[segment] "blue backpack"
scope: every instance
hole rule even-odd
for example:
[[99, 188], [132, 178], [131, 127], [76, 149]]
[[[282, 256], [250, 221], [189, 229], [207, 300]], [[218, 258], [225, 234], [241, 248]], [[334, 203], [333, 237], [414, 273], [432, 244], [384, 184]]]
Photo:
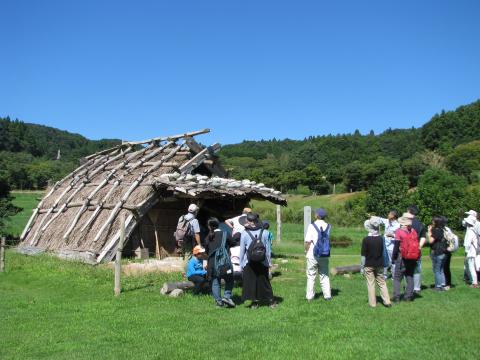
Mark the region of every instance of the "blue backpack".
[[213, 274], [215, 277], [219, 277], [224, 276], [233, 272], [233, 268], [230, 257], [226, 248], [227, 233], [223, 231], [222, 237], [222, 241], [219, 247], [214, 250], [214, 259]]
[[330, 233], [330, 224], [328, 224], [326, 229], [324, 230], [320, 228], [314, 223], [312, 223], [313, 227], [314, 227], [318, 234], [318, 238], [316, 243], [313, 249], [313, 255], [316, 257], [329, 257], [330, 255], [330, 241], [329, 237]]

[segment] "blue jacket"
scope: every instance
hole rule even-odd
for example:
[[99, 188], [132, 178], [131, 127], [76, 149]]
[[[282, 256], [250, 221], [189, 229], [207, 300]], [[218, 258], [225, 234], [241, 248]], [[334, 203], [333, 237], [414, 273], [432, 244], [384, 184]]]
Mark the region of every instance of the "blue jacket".
[[[252, 239], [246, 231], [241, 232], [240, 247], [240, 265], [242, 269], [247, 265], [248, 261], [247, 255], [247, 251], [252, 242]], [[269, 240], [269, 231], [263, 230], [262, 241], [266, 248], [266, 257], [262, 264], [266, 267], [271, 267], [271, 244]], [[261, 229], [256, 230], [249, 230], [254, 237], [260, 235]]]
[[203, 268], [203, 260], [198, 260], [195, 256], [191, 256], [193, 257], [188, 261], [187, 267], [187, 271], [186, 275], [188, 279], [191, 275], [198, 275], [202, 276], [206, 275], [207, 271]]

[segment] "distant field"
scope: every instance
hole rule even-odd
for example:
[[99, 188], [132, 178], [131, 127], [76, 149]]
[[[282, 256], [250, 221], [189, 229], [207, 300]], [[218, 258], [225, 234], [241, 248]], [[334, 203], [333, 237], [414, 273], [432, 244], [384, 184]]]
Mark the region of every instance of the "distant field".
[[43, 196], [44, 192], [40, 191], [14, 191], [11, 193], [14, 197], [13, 204], [23, 209], [22, 211], [9, 219], [7, 222], [7, 232], [12, 235], [16, 237], [20, 235], [29, 219], [32, 213], [32, 210], [35, 208], [39, 201], [38, 199]]

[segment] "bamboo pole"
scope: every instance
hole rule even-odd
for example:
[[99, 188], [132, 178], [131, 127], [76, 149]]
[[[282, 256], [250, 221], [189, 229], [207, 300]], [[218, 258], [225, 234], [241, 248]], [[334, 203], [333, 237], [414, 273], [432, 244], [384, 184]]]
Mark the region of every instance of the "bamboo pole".
[[38, 214], [41, 207], [48, 197], [65, 181], [70, 178], [72, 178], [70, 183], [56, 200], [50, 210], [42, 219], [35, 234], [29, 244], [35, 246], [39, 240], [38, 236], [41, 235], [44, 223], [47, 219], [49, 214], [57, 207], [60, 201], [81, 179], [79, 175], [80, 169], [83, 169], [82, 175], [88, 172], [91, 168], [96, 166], [100, 162], [104, 160], [108, 160], [108, 156], [103, 156], [97, 159], [93, 158], [92, 160], [81, 166], [73, 172], [55, 184], [48, 194], [42, 200], [34, 211], [29, 221], [22, 234], [22, 239], [24, 239], [31, 229], [31, 227]]
[[282, 234], [281, 236], [282, 231], [282, 227], [281, 212], [281, 207], [280, 205], [276, 205], [276, 214], [277, 232], [277, 242], [281, 243]]
[[312, 220], [312, 214], [311, 207], [309, 206], [305, 206], [304, 209], [304, 240], [306, 237], [306, 235], [308, 227], [311, 224]]
[[[138, 177], [132, 184], [113, 210], [107, 220], [102, 226], [95, 237], [93, 241], [96, 242], [99, 240], [102, 234], [111, 224], [115, 219], [123, 204], [127, 202], [128, 199], [133, 192], [142, 181], [153, 172], [157, 170], [162, 164], [158, 163], [157, 165], [147, 170], [138, 176]], [[166, 161], [175, 156], [176, 152], [180, 149], [182, 145], [180, 145], [175, 148], [167, 155], [163, 157], [163, 160]]]
[[115, 263], [115, 271], [114, 288], [114, 292], [115, 296], [119, 296], [121, 292], [121, 258], [124, 244], [125, 240], [125, 216], [121, 216], [120, 233], [120, 239], [119, 244], [117, 248]]
[[202, 134], [209, 133], [211, 129], [205, 129], [197, 131], [176, 135], [163, 137], [160, 137], [149, 139], [143, 141], [131, 142], [127, 142], [123, 144], [126, 145], [124, 144], [132, 145], [139, 145], [154, 142], [169, 141], [178, 140], [183, 138], [187, 138]]
[[[118, 187], [125, 177], [125, 173], [118, 178], [112, 186], [104, 197], [104, 198], [100, 200], [94, 212], [80, 230], [83, 233], [95, 220], [99, 214], [102, 209], [102, 205], [108, 200], [115, 190]], [[118, 170], [125, 168], [129, 161], [133, 159], [136, 156], [140, 154], [142, 156], [150, 149], [154, 148], [155, 144], [152, 143], [151, 145], [143, 149], [132, 154], [122, 163], [118, 165]], [[133, 167], [126, 173], [133, 171], [135, 167], [141, 166], [144, 161], [140, 161], [131, 166]], [[160, 148], [164, 149], [172, 144], [174, 144], [170, 142], [165, 145]]]
[[4, 272], [5, 270], [5, 251], [6, 241], [5, 237], [3, 237], [1, 238], [0, 249], [0, 272]]

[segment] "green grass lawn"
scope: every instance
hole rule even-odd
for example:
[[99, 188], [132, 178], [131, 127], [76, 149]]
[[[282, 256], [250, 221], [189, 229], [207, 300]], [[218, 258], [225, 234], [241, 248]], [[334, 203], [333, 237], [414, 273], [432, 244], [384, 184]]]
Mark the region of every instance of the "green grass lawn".
[[[0, 275], [0, 305], [2, 323], [0, 327], [0, 359], [120, 359], [124, 358], [153, 359], [211, 359], [224, 358], [247, 359], [315, 359], [319, 358], [348, 359], [478, 359], [478, 315], [480, 311], [480, 291], [463, 285], [463, 258], [460, 252], [453, 258], [452, 265], [454, 288], [448, 292], [436, 293], [428, 289], [412, 303], [402, 303], [389, 309], [379, 306], [374, 309], [368, 307], [365, 280], [358, 274], [351, 277], [338, 276], [331, 279], [334, 298], [330, 303], [319, 299], [310, 304], [305, 301], [305, 264], [302, 245], [303, 225], [284, 224], [284, 242], [274, 244], [278, 274], [271, 283], [280, 303], [277, 309], [261, 308], [253, 311], [240, 304], [236, 309], [215, 309], [212, 297], [187, 295], [182, 298], [174, 299], [160, 295], [159, 290], [164, 281], [182, 279], [180, 274], [156, 274], [123, 278], [123, 292], [117, 299], [113, 295], [113, 271], [105, 266], [92, 267], [88, 265], [63, 261], [47, 255], [32, 257], [21, 255], [9, 250], [6, 258], [7, 272]], [[333, 232], [349, 234], [355, 241], [353, 247], [332, 250], [331, 266], [359, 263], [359, 243], [364, 234], [363, 229], [333, 228]], [[424, 284], [428, 286], [433, 283], [431, 263], [427, 255], [424, 259]], [[241, 289], [235, 288], [235, 297], [239, 300]]]
[[44, 192], [40, 191], [14, 191], [11, 193], [14, 199], [13, 200], [13, 204], [18, 207], [19, 207], [23, 210], [17, 214], [9, 219], [6, 224], [6, 232], [14, 236], [17, 237], [22, 233], [24, 227], [28, 221], [31, 215], [33, 210], [39, 201], [38, 199], [43, 196]]

